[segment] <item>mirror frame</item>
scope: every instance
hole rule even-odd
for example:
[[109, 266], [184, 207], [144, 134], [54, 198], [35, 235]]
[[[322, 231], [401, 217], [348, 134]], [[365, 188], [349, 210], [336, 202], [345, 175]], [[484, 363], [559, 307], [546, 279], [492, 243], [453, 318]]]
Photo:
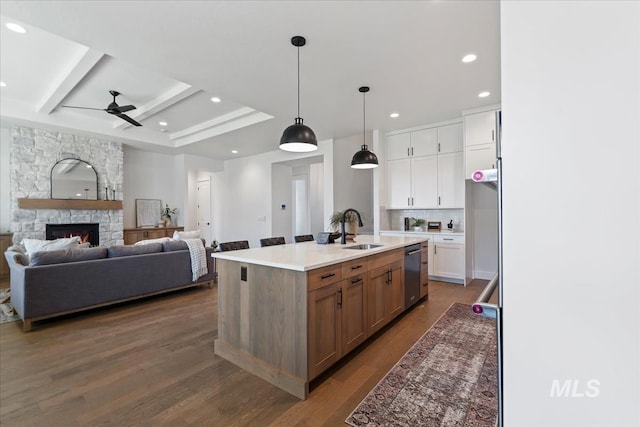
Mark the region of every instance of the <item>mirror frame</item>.
[[57, 161], [51, 169], [50, 176], [50, 199], [67, 200], [77, 200], [73, 198], [54, 198], [54, 171], [59, 164], [66, 161], [73, 160], [79, 163], [83, 163], [89, 167], [94, 173], [95, 177], [95, 198], [77, 198], [83, 200], [99, 200], [98, 195], [98, 176], [96, 171], [94, 167], [89, 163], [83, 160], [77, 158], [69, 157]]

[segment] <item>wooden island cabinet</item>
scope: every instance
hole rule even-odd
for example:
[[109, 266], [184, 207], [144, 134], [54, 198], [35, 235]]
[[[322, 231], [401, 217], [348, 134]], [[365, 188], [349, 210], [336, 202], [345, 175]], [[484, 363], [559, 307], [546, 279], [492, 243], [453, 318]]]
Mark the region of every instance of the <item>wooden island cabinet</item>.
[[184, 227], [150, 227], [146, 228], [137, 228], [125, 229], [123, 230], [124, 238], [124, 245], [132, 245], [139, 241], [167, 237], [172, 237], [175, 231], [184, 231]]
[[309, 382], [331, 366], [404, 311], [404, 247], [426, 240], [418, 237], [388, 237], [358, 236], [358, 243], [378, 243], [381, 247], [364, 250], [350, 250], [339, 244], [319, 245], [314, 242], [299, 243], [218, 253], [214, 254], [218, 268], [218, 337], [214, 344], [216, 354], [302, 399], [307, 398]]

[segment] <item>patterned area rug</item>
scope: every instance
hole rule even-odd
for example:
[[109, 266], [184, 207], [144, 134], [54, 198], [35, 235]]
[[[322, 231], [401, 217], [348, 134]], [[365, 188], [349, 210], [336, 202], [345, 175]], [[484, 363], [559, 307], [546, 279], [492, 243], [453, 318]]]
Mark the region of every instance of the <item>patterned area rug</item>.
[[497, 374], [495, 321], [474, 315], [469, 305], [454, 303], [443, 315], [415, 344], [375, 387], [345, 421], [353, 427], [366, 426], [447, 426], [495, 427], [497, 412]]
[[[15, 311], [10, 301], [0, 304], [0, 324], [4, 323], [13, 322], [19, 320], [19, 317]], [[4, 299], [7, 295], [7, 290], [2, 289], [4, 290], [0, 290], [0, 301]]]

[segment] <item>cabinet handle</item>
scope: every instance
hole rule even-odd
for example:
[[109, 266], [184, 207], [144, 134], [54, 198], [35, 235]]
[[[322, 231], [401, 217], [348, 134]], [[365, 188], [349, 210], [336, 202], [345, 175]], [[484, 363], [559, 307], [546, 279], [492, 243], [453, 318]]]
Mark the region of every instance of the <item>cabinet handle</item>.
[[411, 148], [411, 156], [415, 155], [414, 154], [414, 151], [412, 146]]
[[351, 284], [355, 284], [359, 282], [361, 282], [364, 280], [361, 277], [360, 278], [354, 279], [351, 281]]
[[408, 197], [407, 200], [407, 205], [410, 206], [411, 205], [410, 202], [410, 197]]
[[441, 203], [441, 198], [442, 197], [438, 196], [438, 204], [440, 207]]
[[442, 151], [441, 150], [441, 146], [439, 142], [438, 144], [438, 152]]
[[492, 141], [493, 143], [495, 141], [494, 136], [494, 132], [496, 131], [493, 130], [491, 131], [492, 135], [492, 139], [491, 137]]
[[495, 169], [495, 165], [493, 163], [492, 165], [492, 169]]
[[411, 206], [415, 205], [414, 204], [414, 199], [415, 198], [411, 197]]
[[437, 245], [434, 244], [434, 255], [437, 254]]
[[342, 306], [342, 290], [341, 288], [338, 292], [338, 301], [337, 303], [339, 308], [343, 307]]
[[353, 266], [352, 265], [351, 270], [356, 270], [362, 268], [362, 265], [358, 265], [357, 266]]
[[386, 282], [388, 285], [392, 283], [392, 270], [390, 269], [388, 270], [387, 271], [387, 282]]
[[423, 265], [428, 265], [428, 261], [424, 261], [426, 262], [422, 262]]
[[331, 273], [329, 274], [323, 275], [322, 274], [321, 279], [325, 279], [335, 276], [335, 273]]
[[410, 157], [411, 156], [410, 152], [410, 148], [408, 146], [407, 151], [407, 156]]
[[455, 240], [452, 238], [443, 238], [443, 240]]

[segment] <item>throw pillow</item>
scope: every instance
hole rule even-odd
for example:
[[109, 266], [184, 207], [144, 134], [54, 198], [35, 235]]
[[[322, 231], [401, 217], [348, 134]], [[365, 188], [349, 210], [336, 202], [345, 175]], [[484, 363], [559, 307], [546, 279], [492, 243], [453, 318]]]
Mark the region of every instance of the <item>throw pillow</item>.
[[27, 253], [26, 252], [25, 246], [20, 244], [16, 244], [7, 248], [7, 251], [11, 251], [16, 252], [23, 254]]
[[62, 238], [54, 240], [23, 239], [22, 243], [25, 247], [27, 256], [39, 251], [45, 251], [76, 248], [80, 241], [80, 236], [75, 236], [70, 238]]
[[192, 231], [174, 231], [173, 238], [173, 240], [182, 240], [192, 238], [200, 238], [200, 230], [196, 230]]
[[171, 240], [171, 238], [167, 237], [163, 237], [161, 238], [142, 240], [135, 243], [134, 246], [146, 245], [154, 243], [163, 243], [167, 242]]

